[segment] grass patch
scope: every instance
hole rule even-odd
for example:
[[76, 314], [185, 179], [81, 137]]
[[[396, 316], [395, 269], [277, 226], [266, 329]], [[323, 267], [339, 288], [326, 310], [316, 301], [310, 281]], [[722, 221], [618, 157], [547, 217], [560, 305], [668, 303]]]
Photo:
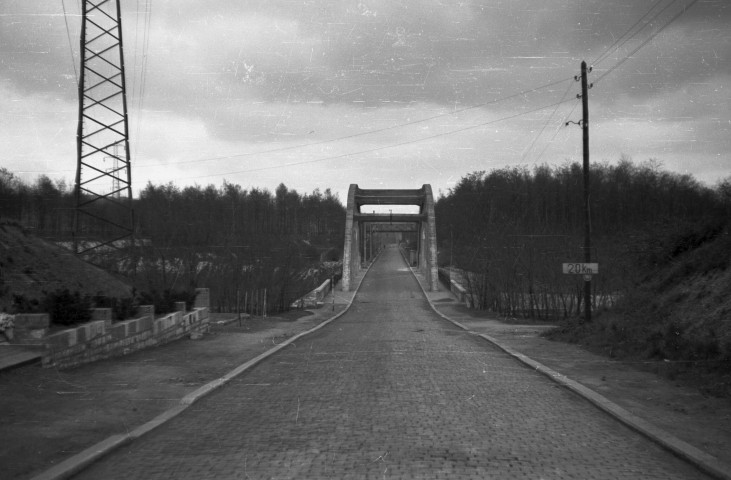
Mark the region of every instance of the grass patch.
[[722, 230], [704, 231], [695, 236], [686, 232], [669, 242], [670, 259], [650, 272], [640, 284], [629, 290], [614, 309], [596, 316], [591, 323], [584, 323], [579, 319], [564, 320], [558, 327], [542, 334], [548, 339], [579, 344], [591, 351], [613, 358], [638, 362], [665, 377], [692, 384], [707, 394], [731, 398], [731, 295], [731, 272], [728, 253], [731, 249], [731, 238], [728, 227]]

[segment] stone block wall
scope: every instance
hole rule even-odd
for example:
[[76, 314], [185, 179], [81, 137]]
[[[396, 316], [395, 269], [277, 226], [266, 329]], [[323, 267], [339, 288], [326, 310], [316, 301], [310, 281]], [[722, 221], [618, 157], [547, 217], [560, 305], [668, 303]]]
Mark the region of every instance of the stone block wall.
[[194, 304], [194, 308], [210, 308], [210, 292], [208, 288], [197, 288], [195, 290], [196, 296]]
[[46, 348], [42, 361], [44, 367], [66, 368], [103, 359], [126, 354], [151, 346], [164, 344], [195, 332], [197, 333], [207, 330], [209, 319], [209, 308], [198, 308], [188, 313], [175, 312], [158, 319], [148, 316], [121, 322], [108, 326], [104, 320], [93, 322], [46, 337]]
[[318, 304], [322, 302], [331, 288], [331, 280], [327, 278], [320, 286], [313, 290], [303, 297], [292, 303], [291, 308], [315, 308], [319, 306]]
[[102, 320], [106, 321], [111, 324], [112, 320], [112, 308], [92, 308], [92, 321]]

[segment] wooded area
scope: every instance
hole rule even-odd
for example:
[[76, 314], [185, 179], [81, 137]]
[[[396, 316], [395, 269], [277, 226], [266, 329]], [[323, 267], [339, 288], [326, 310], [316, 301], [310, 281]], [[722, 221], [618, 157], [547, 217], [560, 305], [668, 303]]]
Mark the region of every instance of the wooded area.
[[[464, 278], [478, 308], [492, 309], [506, 316], [528, 316], [545, 318], [580, 314], [583, 294], [583, 277], [562, 274], [561, 263], [583, 261], [583, 187], [582, 166], [575, 162], [559, 166], [512, 167], [472, 173], [462, 178], [454, 188], [437, 200], [436, 208], [438, 241], [440, 246], [440, 265], [453, 266], [466, 272]], [[658, 161], [636, 164], [624, 156], [617, 164], [594, 164], [591, 168], [591, 200], [592, 259], [600, 264], [599, 273], [592, 278], [594, 308], [610, 306], [663, 251], [662, 244], [669, 236], [679, 236], [724, 222], [730, 215], [731, 181], [727, 180], [712, 188], [702, 185], [691, 176], [664, 171]]]
[[[340, 201], [330, 190], [301, 194], [280, 184], [274, 193], [256, 188], [247, 191], [238, 185], [225, 182], [220, 188], [212, 185], [180, 188], [171, 183], [160, 185], [148, 184], [134, 200], [136, 249], [134, 260], [116, 261], [114, 265], [105, 264], [130, 278], [139, 291], [187, 290], [201, 286], [210, 287], [212, 307], [217, 310], [235, 311], [238, 305], [243, 310], [245, 300], [256, 299], [247, 306], [263, 313], [264, 293], [266, 289], [266, 310], [270, 313], [286, 309], [290, 303], [328, 278], [339, 275], [339, 259], [344, 233], [345, 210]], [[54, 182], [42, 175], [32, 184], [26, 184], [6, 169], [0, 169], [0, 216], [17, 221], [35, 234], [50, 241], [71, 242], [75, 201], [72, 188], [63, 182]]]
[[[303, 195], [280, 184], [274, 193], [254, 188], [249, 191], [231, 183], [180, 188], [173, 184], [155, 185], [149, 183], [135, 200], [137, 256], [133, 263], [117, 262], [114, 267], [132, 278], [138, 290], [161, 292], [203, 286], [211, 287], [213, 309], [231, 311], [244, 308], [259, 312], [286, 309], [291, 302], [331, 276], [338, 276], [345, 221], [344, 206], [329, 190]], [[580, 163], [567, 163], [560, 166], [511, 167], [468, 174], [436, 202], [437, 231], [441, 265], [454, 267], [471, 293], [475, 306], [510, 316], [554, 317], [579, 315], [582, 307], [583, 278], [562, 274], [561, 264], [583, 260], [583, 177]], [[703, 185], [690, 176], [664, 171], [657, 160], [637, 164], [624, 157], [617, 164], [592, 164], [591, 177], [591, 200], [592, 260], [600, 264], [600, 272], [592, 281], [594, 308], [609, 306], [666, 252], [668, 237], [677, 244], [692, 243], [699, 232], [713, 232], [731, 216], [731, 178], [711, 188]], [[0, 215], [19, 222], [37, 235], [53, 241], [68, 241], [72, 234], [74, 201], [71, 187], [42, 176], [29, 186], [6, 170], [0, 168]]]

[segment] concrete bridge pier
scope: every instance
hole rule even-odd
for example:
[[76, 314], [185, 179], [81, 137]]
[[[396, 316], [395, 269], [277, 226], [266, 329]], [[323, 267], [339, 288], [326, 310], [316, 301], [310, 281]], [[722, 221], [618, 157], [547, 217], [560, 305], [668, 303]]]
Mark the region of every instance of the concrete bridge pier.
[[[355, 184], [351, 184], [348, 192], [343, 260], [342, 291], [350, 291], [355, 276], [363, 266], [368, 256], [366, 249], [367, 228], [370, 224], [371, 232], [408, 231], [416, 232], [417, 246], [417, 267], [426, 277], [431, 291], [438, 291], [437, 245], [433, 193], [430, 185], [426, 184], [419, 189], [409, 190], [385, 190], [361, 189]], [[361, 212], [362, 205], [414, 205], [419, 207], [419, 214], [370, 214]]]

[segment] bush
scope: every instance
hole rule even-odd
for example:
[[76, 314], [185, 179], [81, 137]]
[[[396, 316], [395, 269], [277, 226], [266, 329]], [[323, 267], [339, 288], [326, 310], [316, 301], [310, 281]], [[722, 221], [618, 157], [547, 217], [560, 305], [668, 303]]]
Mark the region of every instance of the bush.
[[41, 304], [38, 299], [33, 298], [29, 298], [24, 295], [18, 295], [14, 294], [12, 303], [11, 308], [11, 313], [43, 313], [43, 308]]
[[133, 318], [137, 313], [138, 309], [133, 298], [131, 297], [126, 297], [122, 298], [115, 298], [112, 306], [113, 316], [114, 320], [121, 321], [126, 319]]
[[120, 321], [132, 318], [137, 314], [137, 305], [132, 297], [119, 297], [121, 298], [105, 296], [100, 292], [93, 297], [93, 302], [96, 308], [112, 308], [112, 316], [115, 321]]
[[196, 295], [194, 290], [172, 291], [167, 289], [160, 293], [153, 289], [151, 292], [141, 292], [137, 299], [138, 305], [147, 305], [151, 304], [155, 306], [155, 315], [161, 315], [175, 311], [175, 302], [186, 302], [186, 310], [190, 310], [194, 304]]
[[72, 293], [67, 289], [63, 289], [47, 294], [41, 303], [43, 310], [50, 314], [51, 322], [63, 325], [71, 325], [90, 321], [92, 316], [91, 311], [92, 304], [91, 299], [87, 294], [83, 296], [77, 291]]

